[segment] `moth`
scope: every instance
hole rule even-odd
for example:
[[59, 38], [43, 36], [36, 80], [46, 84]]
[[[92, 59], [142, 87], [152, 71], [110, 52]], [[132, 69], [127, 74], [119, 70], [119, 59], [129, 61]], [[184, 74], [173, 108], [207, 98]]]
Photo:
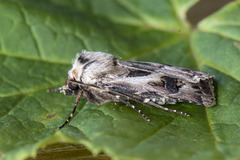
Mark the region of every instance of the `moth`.
[[145, 120], [150, 121], [150, 119], [142, 113], [143, 112], [130, 103], [129, 100], [133, 100], [146, 106], [153, 106], [166, 111], [173, 112], [189, 117], [190, 115], [186, 113], [161, 106], [167, 104], [174, 104], [178, 102], [186, 102], [209, 107], [215, 105], [215, 99], [213, 83], [213, 75], [204, 72], [168, 65], [148, 62], [126, 61], [121, 61], [113, 55], [101, 52], [92, 52], [83, 50], [81, 54], [77, 54], [76, 59], [74, 60], [72, 68], [68, 72], [68, 77], [64, 86], [56, 89], [50, 89], [49, 92], [60, 92], [66, 95], [76, 95], [76, 98], [73, 110], [68, 118], [58, 129], [62, 128], [70, 121], [74, 114], [79, 101], [82, 96], [88, 101], [94, 104], [100, 105], [111, 101], [124, 103], [125, 105], [134, 109], [141, 114]]

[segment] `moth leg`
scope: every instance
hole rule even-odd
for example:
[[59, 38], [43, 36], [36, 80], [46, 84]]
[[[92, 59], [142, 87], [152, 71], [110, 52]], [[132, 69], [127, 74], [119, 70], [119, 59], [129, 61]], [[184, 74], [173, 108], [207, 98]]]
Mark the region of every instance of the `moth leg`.
[[62, 129], [71, 119], [73, 117], [77, 107], [77, 105], [82, 95], [82, 90], [79, 90], [79, 92], [77, 94], [75, 102], [74, 107], [70, 115], [66, 121], [59, 127], [58, 126], [58, 130]]
[[143, 112], [139, 109], [137, 108], [133, 105], [128, 102], [121, 99], [118, 99], [118, 101], [123, 103], [128, 106], [132, 108], [142, 115], [142, 116], [145, 120], [149, 122], [151, 120], [146, 116], [145, 116]]
[[179, 111], [174, 109], [167, 108], [154, 103], [150, 102], [147, 103], [157, 108], [167, 111], [176, 113], [182, 115], [189, 117], [190, 117], [190, 115], [184, 112]]

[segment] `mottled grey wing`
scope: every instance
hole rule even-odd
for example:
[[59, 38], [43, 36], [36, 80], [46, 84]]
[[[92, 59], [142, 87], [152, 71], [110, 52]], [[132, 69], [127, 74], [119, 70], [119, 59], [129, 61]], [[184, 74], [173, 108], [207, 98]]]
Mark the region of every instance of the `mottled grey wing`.
[[215, 105], [215, 100], [213, 88], [212, 83], [213, 76], [207, 73], [202, 72], [173, 66], [165, 65], [154, 63], [143, 62], [121, 61], [117, 63], [129, 71], [123, 78], [117, 78], [113, 80], [108, 81], [105, 85], [109, 90], [125, 95], [133, 99], [135, 99], [144, 103], [151, 101], [158, 104], [174, 104], [177, 102], [187, 102], [199, 105], [207, 106], [209, 107]]
[[157, 64], [159, 63], [143, 62], [125, 61], [119, 61], [119, 64], [126, 67], [131, 70], [132, 69], [147, 71], [153, 73], [157, 73], [162, 74], [169, 77], [180, 79], [182, 79], [189, 82], [195, 83], [199, 81], [199, 80], [212, 79], [213, 77], [213, 75], [200, 71], [190, 69], [179, 67], [169, 65]]

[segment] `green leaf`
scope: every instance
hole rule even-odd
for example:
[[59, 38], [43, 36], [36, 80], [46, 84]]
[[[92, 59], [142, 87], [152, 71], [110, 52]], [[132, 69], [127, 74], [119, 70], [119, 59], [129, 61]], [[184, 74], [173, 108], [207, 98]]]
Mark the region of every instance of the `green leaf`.
[[217, 98], [218, 105], [215, 107], [207, 109], [209, 124], [210, 127], [215, 140], [216, 147], [222, 155], [229, 159], [236, 159], [240, 157], [240, 135], [238, 134], [240, 131], [240, 120], [239, 116], [240, 110], [240, 69], [240, 42], [240, 17], [238, 16], [240, 13], [240, 5], [239, 1], [230, 4], [215, 14], [209, 17], [200, 23], [199, 27], [192, 36], [192, 47], [201, 66], [209, 68], [208, 70], [215, 75], [216, 82]]
[[[0, 127], [0, 159], [19, 160], [35, 156], [39, 148], [59, 142], [83, 144], [94, 154], [103, 152], [114, 159], [224, 159], [236, 159], [240, 157], [239, 123], [240, 87], [240, 54], [239, 1], [233, 2], [211, 16], [203, 20], [193, 33], [186, 19], [186, 12], [197, 0], [180, 0], [176, 1], [158, 0], [104, 0], [100, 1], [88, 0], [75, 1], [55, 0], [41, 0], [37, 1], [25, 0], [0, 0]], [[100, 106], [93, 105], [82, 98], [74, 118], [69, 125], [57, 132], [57, 128], [67, 119], [73, 108], [75, 96], [65, 96], [59, 93], [46, 93], [47, 89], [64, 85], [68, 70], [71, 68], [71, 61], [75, 58], [75, 54], [83, 49], [106, 52], [123, 57], [121, 59], [148, 61], [168, 64], [201, 70], [214, 74], [217, 99], [217, 106], [205, 109], [204, 107], [186, 103], [165, 106], [192, 114], [190, 118], [154, 108], [146, 107], [137, 103], [131, 102], [139, 108], [152, 120], [149, 124], [137, 112], [120, 103], [115, 104], [111, 102]]]

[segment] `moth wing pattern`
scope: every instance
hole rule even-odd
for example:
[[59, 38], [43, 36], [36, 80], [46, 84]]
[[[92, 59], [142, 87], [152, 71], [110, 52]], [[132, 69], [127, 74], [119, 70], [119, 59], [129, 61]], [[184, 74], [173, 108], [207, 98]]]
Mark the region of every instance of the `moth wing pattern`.
[[187, 69], [185, 68], [146, 62], [121, 61], [119, 61], [119, 64], [128, 69], [129, 73], [126, 77], [129, 86], [134, 86], [133, 82], [138, 82], [142, 85], [137, 92], [133, 94], [140, 96], [147, 101], [148, 97], [154, 102], [158, 102], [160, 104], [174, 104], [177, 102], [187, 102], [199, 105], [210, 107], [215, 105], [215, 97], [213, 85], [213, 76], [207, 73], [199, 71]]
[[[112, 55], [101, 52], [91, 52], [83, 51], [82, 54], [77, 57], [73, 65], [73, 67], [69, 72], [69, 77], [76, 79], [77, 82], [84, 84], [92, 85], [103, 90], [107, 90], [126, 95], [145, 103], [149, 100], [155, 103], [161, 104], [174, 104], [178, 102], [186, 102], [209, 107], [215, 105], [215, 97], [212, 82], [213, 76], [207, 73], [189, 69], [156, 63], [129, 61], [121, 61]], [[92, 91], [88, 91], [89, 95]], [[96, 91], [93, 95], [97, 93]]]

